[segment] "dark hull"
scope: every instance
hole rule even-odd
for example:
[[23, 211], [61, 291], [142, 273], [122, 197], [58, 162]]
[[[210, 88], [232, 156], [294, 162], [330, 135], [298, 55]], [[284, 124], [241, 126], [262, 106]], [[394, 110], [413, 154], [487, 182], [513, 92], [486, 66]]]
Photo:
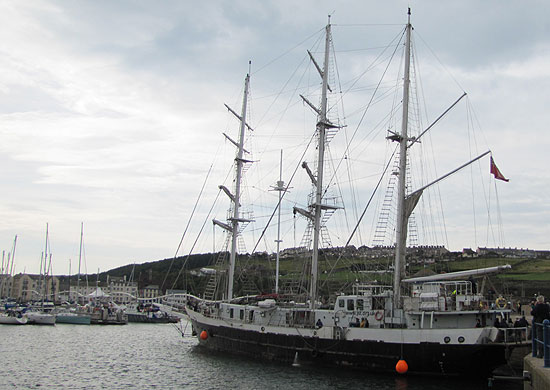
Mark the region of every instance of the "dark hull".
[[91, 317], [91, 324], [98, 325], [124, 325], [128, 323], [127, 317], [121, 313], [109, 314], [105, 311], [106, 312], [94, 312]]
[[92, 319], [91, 322], [91, 324], [96, 325], [125, 325], [129, 322], [125, 321], [111, 320], [96, 320]]
[[128, 322], [137, 323], [175, 323], [179, 322], [179, 318], [170, 316], [152, 317], [140, 314], [127, 314], [128, 316]]
[[507, 347], [503, 344], [463, 345], [448, 345], [436, 343], [403, 344], [372, 341], [364, 341], [332, 340], [246, 331], [233, 328], [204, 325], [193, 321], [194, 329], [198, 336], [205, 329], [208, 335], [206, 340], [199, 339], [200, 345], [211, 350], [276, 361], [291, 364], [295, 363], [304, 364], [308, 363], [333, 367], [338, 366], [362, 370], [395, 373], [395, 365], [401, 357], [408, 363], [408, 374], [463, 375], [488, 378], [494, 369], [506, 363]]

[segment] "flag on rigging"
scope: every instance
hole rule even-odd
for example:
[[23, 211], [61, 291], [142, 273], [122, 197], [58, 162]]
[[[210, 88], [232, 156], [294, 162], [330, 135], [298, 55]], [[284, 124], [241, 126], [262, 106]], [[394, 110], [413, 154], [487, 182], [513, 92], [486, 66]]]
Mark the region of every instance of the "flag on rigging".
[[500, 171], [494, 162], [494, 161], [491, 155], [490, 162], [490, 173], [494, 175], [495, 179], [502, 180], [506, 182], [509, 182], [509, 179], [505, 178]]

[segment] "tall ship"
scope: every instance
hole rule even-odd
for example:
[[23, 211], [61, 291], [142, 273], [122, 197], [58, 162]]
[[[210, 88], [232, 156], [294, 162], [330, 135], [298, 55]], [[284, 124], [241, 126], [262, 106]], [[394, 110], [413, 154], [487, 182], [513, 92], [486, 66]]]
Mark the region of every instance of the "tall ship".
[[[235, 296], [235, 268], [239, 236], [250, 219], [241, 213], [241, 183], [244, 165], [248, 163], [244, 142], [247, 126], [247, 103], [250, 75], [246, 75], [241, 114], [231, 111], [240, 121], [239, 138], [230, 142], [236, 147], [233, 189], [221, 188], [229, 196], [231, 205], [226, 222], [213, 221], [227, 233], [228, 260], [223, 271], [213, 275], [203, 296], [188, 296], [186, 310], [201, 347], [220, 352], [238, 354], [288, 363], [310, 363], [329, 366], [340, 366], [366, 370], [422, 374], [490, 376], [495, 368], [506, 364], [514, 349], [526, 345], [525, 340], [511, 339], [505, 331], [494, 326], [495, 320], [509, 317], [510, 308], [484, 296], [473, 277], [505, 270], [511, 266], [488, 267], [467, 271], [406, 278], [405, 273], [408, 229], [411, 215], [426, 190], [450, 175], [488, 156], [488, 150], [448, 173], [413, 191], [407, 177], [409, 151], [422, 141], [423, 132], [412, 138], [408, 133], [410, 96], [411, 34], [410, 9], [407, 23], [403, 31], [401, 126], [400, 130], [388, 130], [388, 140], [397, 145], [398, 157], [393, 175], [396, 179], [395, 239], [392, 283], [354, 283], [330, 297], [321, 294], [319, 260], [322, 253], [323, 225], [327, 215], [339, 211], [340, 206], [329, 198], [325, 178], [326, 148], [334, 130], [343, 126], [330, 118], [328, 96], [331, 91], [329, 77], [332, 42], [330, 18], [326, 27], [322, 65], [315, 62], [313, 53], [309, 55], [321, 79], [318, 107], [303, 97], [304, 103], [311, 107], [317, 117], [315, 132], [317, 157], [313, 169], [303, 163], [313, 187], [306, 209], [294, 207], [294, 213], [303, 216], [307, 221], [312, 234], [307, 271], [307, 286], [305, 293], [294, 296], [282, 293], [277, 286], [273, 294]], [[284, 195], [288, 188], [281, 179], [275, 190]]]

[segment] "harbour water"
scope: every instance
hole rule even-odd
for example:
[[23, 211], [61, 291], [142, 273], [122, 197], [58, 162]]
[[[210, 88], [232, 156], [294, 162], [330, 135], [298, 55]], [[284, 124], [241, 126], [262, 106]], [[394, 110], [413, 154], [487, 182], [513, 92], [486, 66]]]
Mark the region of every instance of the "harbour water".
[[[59, 324], [55, 326], [0, 326], [0, 389], [223, 389], [327, 389], [440, 390], [487, 389], [487, 381], [472, 381], [462, 378], [431, 378], [355, 372], [335, 369], [328, 370], [307, 366], [295, 367], [207, 353], [198, 348], [196, 338], [182, 336], [172, 324], [131, 324], [123, 326], [95, 326]], [[518, 389], [523, 386], [501, 383], [497, 388]], [[190, 336], [190, 325], [182, 321], [181, 328]]]

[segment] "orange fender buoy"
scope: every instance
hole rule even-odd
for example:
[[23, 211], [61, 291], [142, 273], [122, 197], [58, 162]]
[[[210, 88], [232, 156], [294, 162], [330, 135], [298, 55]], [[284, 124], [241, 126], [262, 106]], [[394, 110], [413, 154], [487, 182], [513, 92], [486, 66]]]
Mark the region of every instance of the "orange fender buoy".
[[200, 334], [200, 339], [202, 340], [206, 340], [208, 338], [208, 334], [204, 329]]
[[408, 365], [406, 361], [402, 359], [398, 361], [395, 367], [396, 371], [400, 374], [405, 374], [408, 370]]

